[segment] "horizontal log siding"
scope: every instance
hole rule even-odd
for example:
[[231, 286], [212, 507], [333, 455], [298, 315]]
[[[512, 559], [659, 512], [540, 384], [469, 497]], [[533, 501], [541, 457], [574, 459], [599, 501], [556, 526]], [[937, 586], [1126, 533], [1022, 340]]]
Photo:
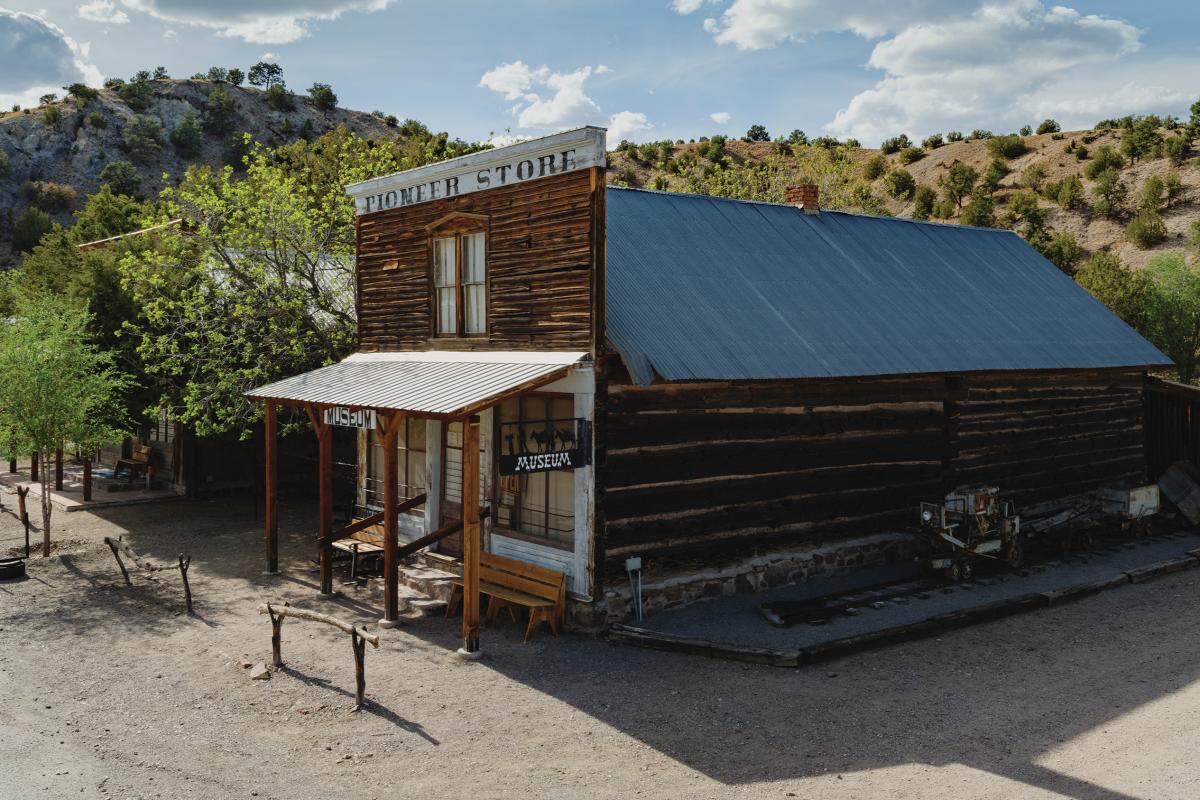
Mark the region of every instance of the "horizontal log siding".
[[[359, 341], [361, 350], [422, 350], [455, 346], [478, 349], [557, 350], [591, 350], [594, 306], [593, 272], [596, 204], [602, 202], [603, 180], [596, 181], [587, 169], [528, 183], [492, 189], [359, 217], [358, 274]], [[487, 264], [489, 337], [475, 339], [432, 339], [431, 270], [430, 236], [425, 227], [455, 212], [488, 215]]]
[[1022, 505], [1144, 475], [1141, 373], [1088, 373], [977, 376], [807, 382], [658, 384], [642, 388], [616, 379], [608, 386], [604, 442], [607, 454], [603, 492], [606, 558], [613, 570], [626, 555], [658, 556], [662, 563], [699, 565], [772, 547], [862, 534], [908, 524], [919, 499], [935, 499], [958, 484], [993, 483]]

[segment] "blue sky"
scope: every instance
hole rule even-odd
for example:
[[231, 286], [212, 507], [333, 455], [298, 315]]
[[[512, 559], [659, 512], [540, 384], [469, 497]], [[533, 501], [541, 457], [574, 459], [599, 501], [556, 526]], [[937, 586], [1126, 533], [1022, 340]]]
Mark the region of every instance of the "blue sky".
[[316, 80], [332, 84], [343, 106], [411, 117], [471, 141], [498, 135], [529, 136], [586, 123], [610, 126], [610, 142], [742, 133], [755, 122], [777, 134], [799, 128], [811, 135], [855, 136], [870, 145], [901, 131], [920, 137], [930, 132], [981, 127], [1005, 132], [1052, 115], [1069, 127], [1084, 127], [1106, 116], [1148, 112], [1183, 114], [1200, 93], [1200, 4], [1178, 0], [1154, 2], [1003, 0], [649, 0], [510, 0], [495, 2], [401, 0], [0, 0], [0, 104], [29, 103], [41, 93], [77, 79], [92, 82], [162, 65], [179, 78], [215, 65], [247, 67], [266, 56], [279, 63], [292, 90], [303, 91]]

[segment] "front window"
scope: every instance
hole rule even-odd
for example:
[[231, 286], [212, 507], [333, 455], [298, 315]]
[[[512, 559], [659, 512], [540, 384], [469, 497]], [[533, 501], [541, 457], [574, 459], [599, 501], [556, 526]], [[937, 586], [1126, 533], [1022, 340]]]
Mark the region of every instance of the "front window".
[[436, 333], [440, 336], [478, 336], [487, 334], [486, 261], [485, 237], [483, 233], [468, 234], [435, 238], [433, 244]]
[[[426, 492], [426, 423], [425, 419], [405, 418], [398, 431], [396, 436], [398, 498], [400, 503]], [[384, 455], [380, 436], [376, 430], [369, 430], [369, 457], [366, 490], [366, 504], [373, 509], [382, 510], [384, 503], [385, 476], [384, 471]], [[408, 513], [421, 517], [425, 512], [419, 508]]]
[[[526, 538], [555, 547], [572, 549], [574, 545], [574, 473], [566, 469], [525, 474], [500, 476], [497, 501], [497, 526], [521, 534]], [[569, 395], [538, 395], [534, 394], [509, 400], [500, 405], [499, 430], [501, 452], [538, 452], [556, 449], [564, 443], [553, 440], [554, 432], [574, 423], [574, 399]]]

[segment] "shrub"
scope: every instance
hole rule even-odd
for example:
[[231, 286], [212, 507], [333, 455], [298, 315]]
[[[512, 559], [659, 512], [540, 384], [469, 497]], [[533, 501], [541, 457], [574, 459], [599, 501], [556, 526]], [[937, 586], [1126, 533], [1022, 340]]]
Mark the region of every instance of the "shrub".
[[249, 155], [252, 148], [249, 134], [241, 133], [230, 133], [225, 138], [223, 145], [223, 161], [238, 170], [245, 169], [245, 160]]
[[1164, 221], [1157, 211], [1149, 208], [1143, 208], [1127, 225], [1125, 231], [1126, 239], [1144, 249], [1159, 244], [1167, 238], [1167, 231]]
[[1077, 161], [1083, 161], [1087, 159], [1089, 155], [1089, 152], [1087, 147], [1083, 145], [1080, 145], [1076, 148], [1075, 153]]
[[97, 111], [92, 111], [86, 118], [87, 124], [96, 129], [105, 129], [107, 126], [107, 120], [101, 112]]
[[63, 88], [71, 96], [76, 98], [82, 105], [96, 99], [99, 95], [99, 90], [77, 82]]
[[188, 110], [184, 114], [176, 128], [170, 133], [170, 141], [182, 156], [191, 156], [199, 152], [203, 144], [203, 135], [199, 119], [193, 110]]
[[896, 153], [905, 148], [911, 147], [911, 142], [905, 133], [898, 136], [887, 139], [882, 142], [880, 148], [883, 154], [891, 154]]
[[801, 130], [795, 128], [788, 136], [786, 141], [790, 144], [797, 145], [805, 145], [808, 143], [808, 139], [805, 133]]
[[1039, 192], [1047, 174], [1045, 167], [1037, 162], [1026, 167], [1022, 172], [1020, 178], [1020, 182], [1022, 186], [1036, 192]]
[[10, 161], [6, 151], [0, 148], [0, 179], [8, 177], [10, 170]]
[[170, 77], [167, 70], [164, 66], [158, 66], [153, 70], [152, 80], [165, 80]]
[[971, 140], [990, 140], [994, 135], [991, 131], [983, 129], [974, 129], [968, 138]]
[[921, 148], [915, 147], [905, 147], [899, 151], [898, 160], [903, 164], [907, 165], [915, 162], [925, 157], [925, 153]]
[[113, 90], [118, 90], [125, 84], [125, 80], [120, 78], [108, 78], [104, 80], [104, 87]]
[[41, 210], [49, 212], [60, 212], [68, 210], [76, 200], [77, 196], [76, 190], [69, 185], [47, 181], [28, 181], [21, 188], [21, 192], [27, 201]]
[[1180, 165], [1185, 161], [1190, 151], [1191, 143], [1191, 137], [1185, 134], [1181, 133], [1167, 138], [1163, 144], [1163, 152], [1165, 156], [1171, 160], [1173, 164]]
[[1017, 135], [1011, 134], [989, 138], [987, 142], [987, 149], [993, 156], [1009, 159], [1017, 157], [1025, 153], [1027, 149], [1023, 138]]
[[1182, 194], [1184, 188], [1179, 173], [1173, 171], [1169, 171], [1162, 176], [1162, 180], [1165, 193], [1166, 206], [1170, 208]]
[[1153, 174], [1144, 181], [1138, 196], [1137, 206], [1141, 210], [1151, 210], [1156, 211], [1165, 204], [1166, 187], [1162, 178]]
[[45, 234], [51, 231], [54, 225], [49, 215], [37, 208], [31, 206], [20, 215], [13, 224], [11, 240], [13, 252], [28, 253], [35, 247]]
[[267, 104], [272, 108], [279, 111], [286, 111], [291, 110], [294, 106], [292, 94], [286, 88], [282, 83], [276, 83], [269, 87], [264, 93], [264, 98]]
[[959, 161], [955, 161], [947, 173], [941, 180], [946, 199], [955, 204], [961, 210], [963, 201], [972, 191], [979, 178], [979, 172], [972, 167]]
[[43, 124], [53, 129], [59, 129], [63, 118], [62, 112], [60, 107], [56, 105], [51, 105], [45, 107], [42, 111], [40, 117]]
[[226, 82], [234, 86], [241, 86], [245, 81], [245, 74], [240, 68], [229, 68], [226, 74]]
[[1143, 330], [1145, 307], [1150, 286], [1148, 278], [1143, 272], [1130, 270], [1124, 267], [1117, 256], [1107, 253], [1096, 253], [1077, 273], [1074, 278], [1081, 286], [1128, 324], [1138, 329]]
[[888, 163], [886, 158], [883, 155], [879, 154], [866, 161], [864, 165], [864, 176], [867, 180], [872, 181], [876, 180], [886, 172]]
[[953, 216], [956, 210], [955, 204], [951, 201], [944, 199], [934, 204], [932, 211], [933, 216], [940, 219], [948, 219]]
[[1109, 169], [1097, 176], [1093, 190], [1093, 207], [1096, 213], [1109, 217], [1115, 217], [1120, 215], [1128, 195], [1128, 188], [1115, 169]]
[[745, 140], [753, 142], [756, 141], [761, 142], [770, 141], [770, 136], [765, 126], [758, 124], [754, 124], [746, 131]]
[[1021, 127], [1019, 135], [1023, 137], [1032, 135], [1033, 131], [1032, 127], [1028, 125]]
[[914, 207], [912, 215], [914, 219], [923, 220], [928, 220], [933, 212], [936, 199], [936, 193], [932, 188], [922, 185], [917, 187], [913, 197]]
[[119, 87], [118, 91], [121, 97], [130, 108], [136, 112], [145, 111], [150, 105], [153, 100], [153, 92], [148, 73], [139, 73], [134, 78]]
[[1086, 256], [1086, 251], [1069, 231], [1057, 231], [1038, 249], [1043, 255], [1065, 273], [1069, 275], [1074, 274], [1077, 264]]
[[337, 106], [338, 100], [337, 96], [333, 91], [329, 84], [321, 83], [314, 83], [308, 92], [314, 107], [325, 112], [333, 109]]
[[1037, 195], [1027, 190], [1015, 193], [1009, 198], [1006, 216], [1006, 223], [1012, 227], [1020, 226], [1020, 233], [1029, 241], [1036, 244], [1039, 239], [1044, 235], [1045, 221], [1045, 212], [1040, 206]]
[[100, 176], [101, 182], [109, 186], [112, 192], [132, 197], [136, 196], [140, 188], [141, 182], [141, 175], [131, 162], [124, 160], [117, 160], [108, 163], [101, 171]]
[[994, 214], [994, 204], [990, 194], [978, 189], [972, 193], [970, 200], [963, 209], [960, 218], [960, 224], [978, 227], [993, 227], [995, 223]]
[[936, 149], [944, 145], [944, 141], [941, 134], [932, 134], [924, 139], [922, 143], [922, 147], [927, 150]]
[[1124, 166], [1124, 158], [1109, 145], [1103, 145], [1097, 149], [1091, 161], [1084, 170], [1085, 177], [1095, 181], [1103, 172], [1119, 169]]
[[396, 128], [399, 121], [395, 115], [389, 114], [384, 117], [384, 121], [386, 125], [390, 128]]
[[1086, 197], [1083, 183], [1079, 176], [1074, 174], [1066, 177], [1059, 184], [1055, 199], [1062, 209], [1077, 210], [1084, 207]]
[[136, 160], [149, 160], [158, 154], [162, 147], [163, 141], [163, 127], [156, 117], [145, 115], [134, 115], [126, 125], [122, 133], [124, 143], [127, 150]]
[[946, 138], [948, 142], [957, 142], [962, 141], [964, 137], [961, 131], [951, 131], [946, 134]]
[[213, 82], [224, 82], [227, 80], [228, 70], [221, 67], [214, 66], [209, 68], [206, 74], [206, 79]]
[[1061, 129], [1059, 123], [1053, 119], [1047, 119], [1040, 123], [1035, 132], [1039, 135], [1050, 133], [1058, 133]]
[[916, 182], [910, 172], [901, 169], [890, 172], [884, 180], [885, 189], [892, 198], [899, 199], [908, 199], [912, 197], [916, 187]]
[[210, 133], [217, 136], [223, 136], [232, 132], [236, 124], [236, 105], [231, 95], [224, 87], [219, 86], [214, 88], [207, 98], [203, 123], [205, 129]]

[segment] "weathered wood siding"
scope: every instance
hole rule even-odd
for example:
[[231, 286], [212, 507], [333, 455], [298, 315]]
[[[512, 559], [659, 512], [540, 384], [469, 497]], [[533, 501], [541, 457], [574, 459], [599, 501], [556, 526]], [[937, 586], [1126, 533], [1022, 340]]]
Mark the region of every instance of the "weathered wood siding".
[[1183, 460], [1200, 467], [1200, 388], [1159, 379], [1152, 378], [1147, 381], [1145, 403], [1145, 424], [1147, 449], [1146, 458], [1150, 476], [1157, 478], [1174, 463]]
[[1122, 479], [1137, 479], [1144, 470], [1140, 373], [1078, 373], [1031, 376], [901, 378], [835, 381], [659, 384], [646, 389], [613, 379], [608, 386], [603, 441], [607, 456], [604, 466], [605, 559], [613, 570], [626, 555], [639, 554], [677, 563], [712, 562], [773, 547], [865, 533], [908, 524], [919, 499], [936, 499], [958, 484], [993, 482], [1019, 503], [1035, 502]]
[[[590, 350], [602, 297], [598, 296], [596, 274], [602, 272], [596, 241], [603, 236], [602, 214], [604, 181], [599, 169], [572, 172], [531, 182], [453, 197], [359, 217], [357, 274], [358, 282], [359, 345], [361, 350], [423, 350], [435, 348]], [[456, 212], [486, 216], [489, 336], [478, 338], [432, 338], [432, 252], [427, 227]]]

